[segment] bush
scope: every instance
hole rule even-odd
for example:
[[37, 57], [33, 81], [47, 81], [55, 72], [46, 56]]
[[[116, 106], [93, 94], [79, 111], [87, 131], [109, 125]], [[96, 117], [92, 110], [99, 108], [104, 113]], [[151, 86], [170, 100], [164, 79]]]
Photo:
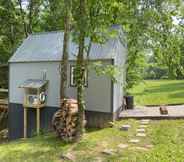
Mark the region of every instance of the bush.
[[155, 64], [150, 64], [152, 65], [149, 65], [146, 69], [144, 73], [144, 79], [162, 79], [164, 77], [165, 79], [168, 78], [168, 69], [165, 67], [159, 67], [159, 66]]

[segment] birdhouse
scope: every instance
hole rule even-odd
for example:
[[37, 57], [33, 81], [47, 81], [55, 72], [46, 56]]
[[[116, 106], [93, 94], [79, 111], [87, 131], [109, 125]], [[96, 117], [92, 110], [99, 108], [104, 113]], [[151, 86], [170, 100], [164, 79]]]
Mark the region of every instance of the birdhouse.
[[48, 82], [47, 80], [29, 79], [23, 83], [23, 84], [18, 87], [23, 88], [24, 88], [24, 100], [23, 104], [24, 112], [24, 138], [28, 137], [27, 136], [27, 109], [30, 108], [36, 108], [37, 120], [37, 134], [39, 134], [40, 128], [40, 108], [44, 108], [42, 107], [46, 106], [47, 92], [47, 88]]
[[46, 96], [47, 92], [47, 87], [48, 81], [46, 80], [30, 79], [26, 80], [21, 86], [20, 84], [20, 88], [24, 88], [24, 101], [23, 103], [24, 107], [37, 108], [41, 108], [45, 106], [46, 104], [47, 94]]

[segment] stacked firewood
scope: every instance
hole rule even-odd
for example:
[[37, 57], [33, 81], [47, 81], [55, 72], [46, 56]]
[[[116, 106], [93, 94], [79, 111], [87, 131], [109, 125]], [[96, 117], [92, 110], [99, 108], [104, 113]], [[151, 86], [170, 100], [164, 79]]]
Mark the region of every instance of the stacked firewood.
[[76, 128], [77, 124], [78, 106], [77, 101], [73, 99], [63, 99], [61, 103], [61, 109], [60, 109], [54, 114], [52, 122], [54, 130], [55, 130], [57, 134], [62, 140], [66, 141], [70, 141], [74, 140], [77, 132]]

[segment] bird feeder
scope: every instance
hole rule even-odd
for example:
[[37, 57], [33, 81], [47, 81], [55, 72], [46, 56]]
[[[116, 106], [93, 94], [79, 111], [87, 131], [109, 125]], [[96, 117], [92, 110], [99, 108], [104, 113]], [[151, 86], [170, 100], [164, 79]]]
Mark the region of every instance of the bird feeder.
[[29, 79], [19, 86], [19, 87], [24, 89], [24, 99], [23, 103], [24, 113], [24, 138], [28, 137], [27, 136], [27, 109], [30, 108], [35, 108], [36, 110], [36, 129], [37, 134], [39, 134], [40, 130], [40, 109], [46, 106], [46, 99], [48, 80], [33, 79]]

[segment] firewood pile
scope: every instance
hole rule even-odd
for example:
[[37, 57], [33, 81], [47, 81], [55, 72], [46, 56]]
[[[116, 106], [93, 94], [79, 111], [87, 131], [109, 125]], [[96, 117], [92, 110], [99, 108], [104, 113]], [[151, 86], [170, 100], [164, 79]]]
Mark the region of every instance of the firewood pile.
[[54, 114], [52, 122], [54, 130], [55, 130], [57, 134], [62, 140], [67, 141], [71, 141], [75, 139], [77, 122], [78, 109], [78, 105], [76, 100], [72, 99], [63, 99], [61, 103], [61, 109], [60, 109]]

